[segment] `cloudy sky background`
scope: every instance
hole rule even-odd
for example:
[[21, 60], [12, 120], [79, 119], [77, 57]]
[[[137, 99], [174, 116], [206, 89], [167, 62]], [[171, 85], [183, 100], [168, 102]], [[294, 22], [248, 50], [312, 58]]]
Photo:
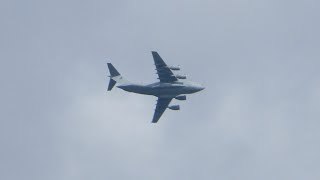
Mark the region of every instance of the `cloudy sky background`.
[[[96, 0], [92, 1], [60, 0], [54, 1], [32, 0], [0, 0], [0, 83], [0, 179], [7, 180], [25, 179], [29, 180], [142, 179], [170, 180], [177, 179], [270, 180], [297, 179], [320, 180], [320, 70], [320, 23], [320, 2], [315, 0], [239, 0], [163, 1], [143, 0], [136, 1]], [[156, 98], [132, 94], [116, 89], [111, 92], [106, 91], [108, 81], [106, 63], [111, 61], [123, 75], [133, 82], [154, 82], [156, 78], [151, 53], [155, 49], [169, 65], [181, 65], [182, 71], [192, 80], [203, 83], [207, 88], [203, 91], [188, 97], [186, 102], [172, 101], [181, 105], [182, 110], [178, 112], [167, 110], [158, 124], [150, 124]]]

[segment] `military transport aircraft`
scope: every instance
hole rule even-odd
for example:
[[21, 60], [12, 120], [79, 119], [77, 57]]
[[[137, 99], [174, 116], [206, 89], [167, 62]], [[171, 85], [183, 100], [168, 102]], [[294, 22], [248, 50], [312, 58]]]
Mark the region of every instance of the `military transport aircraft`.
[[186, 94], [191, 94], [203, 90], [204, 88], [203, 86], [197, 83], [186, 80], [186, 76], [180, 75], [176, 75], [171, 71], [176, 71], [180, 70], [180, 67], [168, 66], [162, 59], [156, 51], [152, 51], [152, 53], [158, 76], [159, 82], [154, 83], [146, 85], [132, 83], [125, 79], [115, 68], [111, 63], [108, 63], [108, 67], [110, 72], [110, 79], [108, 89], [109, 92], [114, 86], [117, 82], [117, 87], [126, 91], [141, 94], [148, 95], [152, 95], [158, 97], [156, 107], [152, 121], [152, 123], [157, 123], [160, 118], [166, 109], [168, 108], [172, 110], [180, 110], [180, 105], [175, 105], [169, 106], [169, 105], [173, 98], [180, 100], [186, 100]]

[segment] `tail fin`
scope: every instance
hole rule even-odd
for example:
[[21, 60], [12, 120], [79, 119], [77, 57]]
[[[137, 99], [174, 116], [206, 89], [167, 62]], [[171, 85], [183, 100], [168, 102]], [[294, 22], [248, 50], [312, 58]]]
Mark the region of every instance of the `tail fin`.
[[108, 87], [108, 91], [112, 90], [112, 89], [115, 85], [117, 83], [123, 84], [125, 83], [129, 83], [129, 81], [125, 80], [121, 75], [111, 63], [107, 63], [110, 74], [110, 79]]

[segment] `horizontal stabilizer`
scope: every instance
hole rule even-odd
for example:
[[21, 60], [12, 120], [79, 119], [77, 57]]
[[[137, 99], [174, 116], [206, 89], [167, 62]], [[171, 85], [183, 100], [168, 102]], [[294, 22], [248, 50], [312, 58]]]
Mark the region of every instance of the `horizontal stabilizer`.
[[116, 83], [116, 81], [110, 78], [110, 79], [108, 87], [108, 91], [112, 90], [113, 86], [114, 87]]
[[107, 63], [110, 73], [111, 77], [119, 76], [120, 74], [116, 69], [111, 63]]

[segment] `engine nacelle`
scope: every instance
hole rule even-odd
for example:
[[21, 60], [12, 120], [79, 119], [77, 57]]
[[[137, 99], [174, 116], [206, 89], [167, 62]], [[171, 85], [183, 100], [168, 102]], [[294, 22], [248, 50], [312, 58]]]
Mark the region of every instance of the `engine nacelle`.
[[186, 79], [187, 78], [186, 75], [176, 75], [176, 78], [181, 79]]
[[180, 106], [178, 105], [174, 105], [167, 107], [172, 110], [180, 110]]
[[180, 67], [178, 66], [168, 66], [169, 69], [176, 71], [180, 70]]
[[176, 96], [175, 99], [180, 100], [186, 100], [186, 95], [179, 95], [181, 96]]

